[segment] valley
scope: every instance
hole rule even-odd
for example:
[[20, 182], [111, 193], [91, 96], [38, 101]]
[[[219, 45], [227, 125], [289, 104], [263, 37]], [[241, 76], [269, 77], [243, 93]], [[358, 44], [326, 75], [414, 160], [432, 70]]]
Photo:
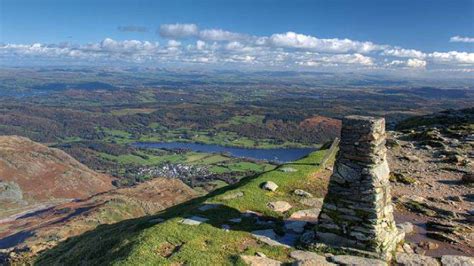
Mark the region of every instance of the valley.
[[[340, 136], [342, 118], [349, 114], [382, 116], [386, 118], [392, 191], [397, 223], [409, 222], [413, 229], [407, 235], [403, 253], [434, 256], [472, 254], [472, 188], [473, 112], [473, 87], [464, 81], [440, 82], [414, 80], [394, 82], [377, 76], [345, 76], [341, 74], [293, 72], [277, 73], [176, 72], [157, 69], [136, 72], [120, 69], [45, 68], [6, 69], [0, 73], [0, 214], [0, 261], [34, 262], [40, 265], [115, 262], [113, 263], [149, 262], [177, 263], [214, 261], [224, 264], [242, 263], [242, 257], [260, 252], [285, 263], [293, 262], [292, 250], [305, 246], [295, 240], [315, 224], [327, 187], [337, 149], [333, 141]], [[183, 230], [182, 220], [197, 218], [206, 220], [179, 236], [174, 233]], [[280, 212], [269, 209], [268, 201], [290, 203], [292, 212]], [[280, 187], [277, 191], [262, 191], [261, 184], [270, 180]], [[282, 243], [274, 245], [254, 232], [275, 232], [272, 240]], [[301, 211], [312, 216], [301, 220], [291, 215]], [[97, 252], [104, 253], [102, 258], [82, 256]], [[297, 190], [309, 193], [309, 197], [295, 194]], [[158, 247], [158, 251], [148, 250], [148, 246]], [[218, 250], [226, 242], [227, 249]], [[309, 249], [318, 252], [334, 251]], [[203, 249], [203, 254], [193, 251]], [[99, 243], [98, 250], [91, 250]]]

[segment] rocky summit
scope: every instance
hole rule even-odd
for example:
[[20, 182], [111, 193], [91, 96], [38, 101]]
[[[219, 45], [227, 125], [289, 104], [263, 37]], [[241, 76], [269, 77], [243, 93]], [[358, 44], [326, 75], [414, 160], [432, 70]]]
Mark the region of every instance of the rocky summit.
[[328, 190], [318, 222], [317, 229], [317, 240], [333, 246], [349, 247], [371, 252], [382, 258], [388, 258], [398, 243], [404, 236], [398, 234], [393, 215], [393, 208], [390, 195], [389, 168], [386, 158], [385, 137], [385, 122], [383, 118], [356, 116], [344, 117], [339, 151], [336, 160], [333, 173], [330, 179]]

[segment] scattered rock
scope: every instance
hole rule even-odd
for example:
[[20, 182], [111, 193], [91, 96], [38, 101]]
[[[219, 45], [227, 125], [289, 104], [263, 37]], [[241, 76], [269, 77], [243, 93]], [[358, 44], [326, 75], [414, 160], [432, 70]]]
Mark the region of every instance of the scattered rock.
[[421, 241], [418, 245], [424, 249], [429, 250], [433, 250], [438, 248], [439, 246], [438, 244], [430, 241]]
[[222, 204], [211, 204], [207, 203], [202, 205], [197, 209], [200, 211], [206, 211], [217, 208], [222, 206]]
[[269, 202], [267, 205], [268, 207], [274, 211], [279, 212], [285, 212], [292, 208], [292, 207], [288, 202], [282, 201], [276, 201], [274, 202]]
[[262, 252], [256, 252], [256, 254], [255, 252], [256, 256], [267, 258], [266, 254], [265, 254]]
[[270, 191], [276, 191], [278, 187], [279, 186], [275, 183], [271, 181], [267, 181], [262, 184], [262, 189], [264, 189]]
[[427, 231], [425, 236], [441, 241], [451, 243], [456, 243], [460, 241], [455, 237], [459, 234], [458, 231], [461, 231], [463, 227], [461, 224], [453, 222], [445, 221], [428, 221], [426, 224]]
[[416, 156], [414, 155], [405, 155], [403, 158], [409, 161], [414, 162], [422, 162], [422, 160]]
[[325, 257], [313, 252], [304, 251], [300, 250], [295, 250], [290, 253], [290, 257], [296, 260], [301, 260], [318, 259], [322, 259], [326, 262], [326, 258]]
[[331, 261], [338, 264], [350, 266], [387, 266], [387, 263], [381, 260], [361, 257], [348, 255], [338, 255], [330, 258]]
[[298, 196], [310, 198], [311, 198], [314, 196], [310, 193], [300, 189], [297, 189], [292, 193]]
[[271, 246], [281, 246], [285, 247], [290, 248], [290, 246], [282, 242], [281, 240], [276, 234], [273, 229], [269, 229], [265, 230], [259, 230], [251, 232], [252, 235], [258, 240]]
[[390, 138], [387, 138], [386, 141], [386, 146], [389, 148], [396, 148], [400, 147], [400, 144], [398, 140]]
[[439, 204], [435, 204], [432, 202], [430, 202], [424, 198], [414, 195], [409, 196], [403, 196], [398, 199], [408, 210], [428, 216], [433, 217], [444, 218], [448, 219], [457, 218], [457, 214], [450, 210], [440, 208]]
[[414, 252], [414, 251], [410, 245], [406, 243], [405, 242], [402, 246], [402, 251], [409, 254], [413, 254]]
[[222, 199], [225, 200], [229, 200], [237, 198], [244, 196], [244, 193], [240, 191], [235, 191], [228, 193], [222, 196]]
[[307, 206], [312, 207], [319, 208], [319, 210], [322, 206], [323, 202], [323, 198], [304, 198], [300, 200], [300, 203]]
[[439, 266], [440, 264], [435, 258], [427, 256], [425, 256], [417, 254], [397, 253], [396, 255], [396, 259], [397, 265], [406, 266]]
[[290, 167], [282, 167], [284, 168], [280, 168], [279, 171], [284, 172], [297, 172], [298, 170], [294, 168]]
[[426, 254], [426, 250], [417, 245], [414, 247], [413, 248], [415, 254], [424, 255]]
[[316, 265], [321, 266], [332, 265], [336, 265], [331, 263], [327, 262], [326, 257], [317, 254], [313, 252], [304, 251], [298, 250], [297, 250], [290, 253], [290, 257], [296, 260], [296, 262], [292, 264], [294, 265], [303, 266], [312, 266]]
[[311, 208], [313, 209], [308, 209], [297, 211], [292, 214], [289, 219], [294, 220], [300, 220], [310, 222], [316, 222], [318, 218], [319, 212], [320, 214], [321, 209], [317, 208]]
[[463, 202], [463, 200], [462, 196], [457, 195], [455, 196], [450, 196], [449, 195], [448, 200], [458, 202]]
[[461, 256], [453, 255], [445, 255], [441, 257], [441, 262], [443, 266], [474, 266], [474, 257]]
[[417, 180], [414, 178], [407, 175], [403, 173], [391, 173], [389, 179], [392, 182], [396, 182], [406, 184], [408, 185], [417, 183]]
[[279, 261], [264, 257], [257, 256], [241, 255], [241, 259], [248, 265], [253, 266], [279, 266], [283, 264]]
[[398, 201], [403, 202], [408, 202], [413, 201], [419, 203], [423, 203], [427, 201], [426, 199], [420, 196], [414, 195], [404, 195], [400, 197], [399, 196]]
[[426, 231], [426, 236], [430, 238], [438, 240], [443, 242], [454, 243], [460, 242], [455, 238], [446, 233], [441, 232], [429, 231], [427, 233]]
[[407, 235], [413, 232], [414, 230], [414, 225], [412, 223], [408, 222], [404, 222], [404, 223], [397, 224], [397, 226], [398, 230], [403, 232]]
[[241, 223], [242, 222], [242, 218], [232, 218], [234, 219], [229, 219], [229, 222], [236, 223]]
[[208, 219], [203, 217], [196, 216], [192, 216], [192, 217], [184, 219], [180, 222], [183, 224], [190, 225], [198, 225], [204, 222], [208, 221]]

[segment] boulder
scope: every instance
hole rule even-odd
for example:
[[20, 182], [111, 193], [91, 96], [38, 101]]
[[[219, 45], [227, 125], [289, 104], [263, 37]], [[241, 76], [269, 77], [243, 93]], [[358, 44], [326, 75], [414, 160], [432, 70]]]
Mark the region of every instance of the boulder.
[[306, 260], [313, 259], [317, 260], [326, 261], [326, 258], [323, 256], [313, 252], [299, 250], [295, 250], [290, 253], [290, 257], [296, 260]]
[[443, 266], [474, 266], [474, 257], [463, 256], [451, 255], [445, 255], [441, 257], [441, 262]]
[[330, 258], [331, 261], [337, 264], [349, 266], [387, 266], [387, 263], [381, 260], [355, 256], [347, 255], [338, 255]]
[[328, 262], [324, 256], [312, 252], [297, 250], [290, 253], [290, 257], [296, 260], [293, 264], [295, 266], [312, 266], [316, 265], [321, 266], [326, 266], [335, 265], [335, 264]]
[[310, 198], [314, 197], [313, 196], [312, 194], [306, 191], [299, 189], [297, 189], [292, 193], [298, 196]]
[[409, 244], [405, 243], [401, 246], [403, 252], [405, 253], [412, 254], [414, 253], [414, 250], [413, 249]]
[[222, 204], [216, 204], [208, 203], [204, 203], [206, 204], [202, 204], [198, 209], [200, 211], [206, 211], [217, 208], [222, 206]]
[[256, 256], [244, 255], [240, 255], [241, 259], [248, 265], [253, 266], [278, 266], [283, 264], [279, 261], [275, 260], [265, 257]]
[[198, 225], [204, 222], [208, 221], [208, 219], [206, 218], [201, 217], [197, 216], [192, 216], [192, 217], [184, 219], [180, 222], [183, 224], [190, 225]]
[[396, 259], [397, 265], [404, 266], [439, 266], [440, 264], [435, 258], [427, 256], [417, 254], [397, 253], [396, 255]]
[[284, 243], [283, 242], [276, 234], [273, 230], [274, 229], [268, 229], [266, 230], [261, 230], [253, 231], [251, 232], [252, 236], [253, 236], [260, 241], [271, 246], [282, 246], [288, 248], [290, 248], [290, 246]]
[[275, 183], [271, 181], [267, 181], [262, 184], [262, 189], [264, 189], [270, 191], [276, 191], [278, 187], [279, 186]]
[[310, 207], [321, 208], [323, 203], [323, 199], [321, 198], [304, 198], [300, 200], [301, 205], [302, 204]]
[[420, 247], [426, 250], [433, 250], [438, 248], [439, 246], [438, 244], [430, 241], [421, 241], [419, 244]]
[[292, 207], [288, 202], [282, 201], [277, 201], [273, 202], [270, 202], [266, 205], [272, 210], [278, 212], [285, 212], [292, 208]]
[[313, 209], [308, 209], [297, 211], [292, 214], [289, 219], [294, 220], [300, 220], [310, 222], [316, 222], [318, 218], [319, 212], [320, 214], [321, 209], [317, 208], [311, 208]]

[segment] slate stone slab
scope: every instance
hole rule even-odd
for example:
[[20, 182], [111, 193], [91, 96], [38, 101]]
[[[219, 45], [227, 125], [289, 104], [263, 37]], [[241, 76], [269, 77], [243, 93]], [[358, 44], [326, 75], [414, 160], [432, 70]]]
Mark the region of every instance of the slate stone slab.
[[190, 225], [198, 225], [209, 220], [209, 219], [202, 217], [196, 216], [192, 216], [192, 217], [184, 219], [180, 222], [183, 224]]

